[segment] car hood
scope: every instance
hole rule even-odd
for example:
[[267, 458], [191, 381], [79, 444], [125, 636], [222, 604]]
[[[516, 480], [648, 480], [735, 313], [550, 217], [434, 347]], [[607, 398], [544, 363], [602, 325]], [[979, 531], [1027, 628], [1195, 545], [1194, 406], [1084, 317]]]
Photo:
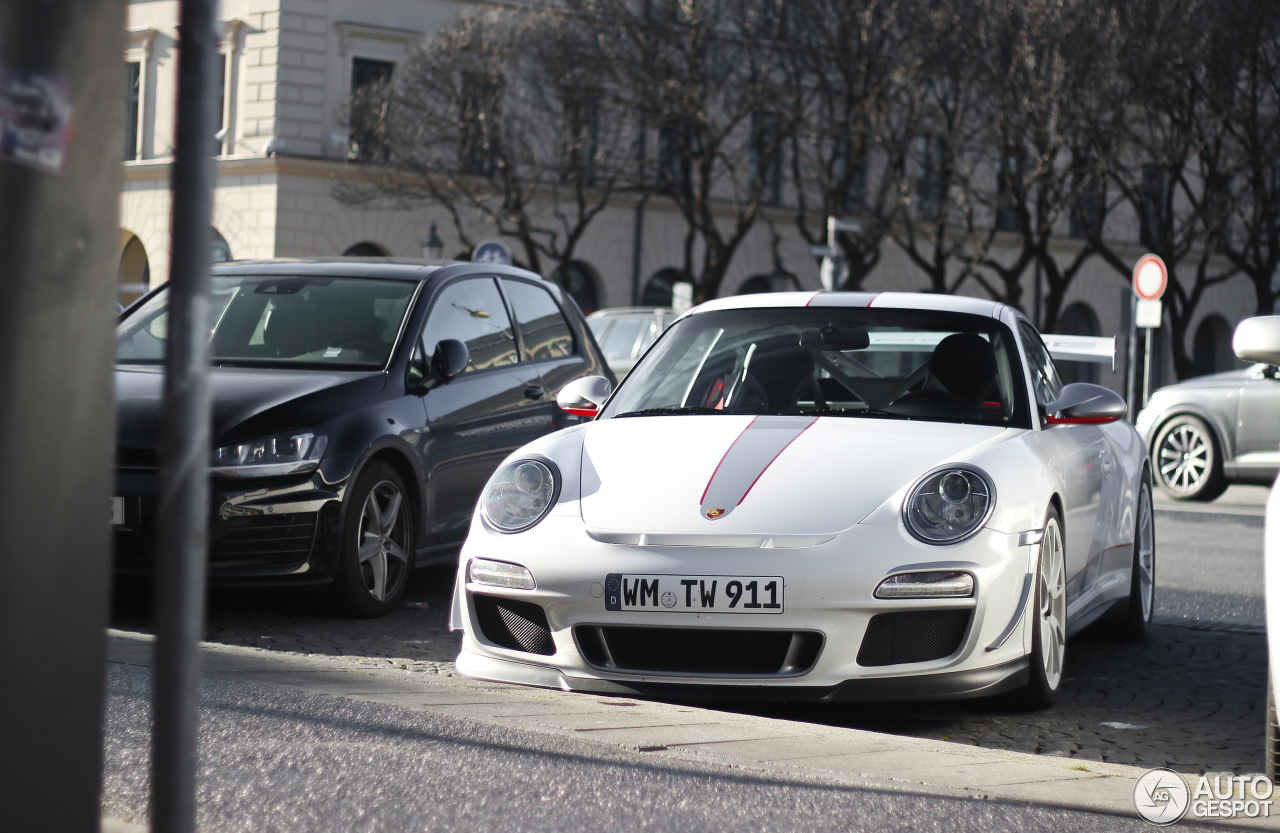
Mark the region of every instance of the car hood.
[[853, 526], [934, 467], [997, 441], [1009, 428], [870, 418], [724, 415], [629, 417], [592, 422], [582, 441], [581, 510], [584, 523], [593, 534], [712, 535], [828, 536]]
[[[385, 386], [386, 375], [379, 371], [296, 371], [260, 368], [211, 368], [208, 377], [209, 396], [211, 401], [211, 433], [215, 443], [229, 437], [237, 441], [258, 435], [318, 424], [340, 410], [375, 395]], [[117, 366], [115, 373], [118, 445], [124, 449], [157, 449], [162, 435], [164, 370], [160, 367]]]

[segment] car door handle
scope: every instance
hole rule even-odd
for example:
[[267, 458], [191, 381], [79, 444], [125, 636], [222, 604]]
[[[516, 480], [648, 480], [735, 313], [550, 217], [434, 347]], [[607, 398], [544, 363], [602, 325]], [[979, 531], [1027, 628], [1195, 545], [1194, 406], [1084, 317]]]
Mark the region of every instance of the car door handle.
[[544, 387], [540, 385], [531, 385], [524, 390], [524, 394], [527, 399], [534, 400], [542, 398], [546, 392]]

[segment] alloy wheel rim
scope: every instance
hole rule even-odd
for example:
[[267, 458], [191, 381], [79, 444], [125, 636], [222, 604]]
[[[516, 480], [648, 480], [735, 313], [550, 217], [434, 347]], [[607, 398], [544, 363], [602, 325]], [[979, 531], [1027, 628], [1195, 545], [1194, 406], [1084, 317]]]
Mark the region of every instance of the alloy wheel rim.
[[1209, 449], [1208, 440], [1201, 431], [1190, 425], [1181, 425], [1166, 435], [1159, 450], [1159, 462], [1161, 478], [1170, 487], [1180, 492], [1190, 491], [1202, 483], [1207, 474], [1209, 463]]
[[1065, 624], [1066, 616], [1065, 593], [1065, 561], [1061, 533], [1056, 521], [1051, 521], [1045, 530], [1039, 574], [1040, 590], [1038, 597], [1040, 601], [1038, 623], [1044, 675], [1050, 690], [1056, 690], [1061, 680], [1065, 653]]
[[395, 485], [383, 480], [370, 491], [362, 509], [358, 550], [359, 568], [367, 590], [372, 598], [378, 601], [385, 601], [397, 586], [408, 564], [407, 547], [407, 528], [403, 506], [403, 495]]

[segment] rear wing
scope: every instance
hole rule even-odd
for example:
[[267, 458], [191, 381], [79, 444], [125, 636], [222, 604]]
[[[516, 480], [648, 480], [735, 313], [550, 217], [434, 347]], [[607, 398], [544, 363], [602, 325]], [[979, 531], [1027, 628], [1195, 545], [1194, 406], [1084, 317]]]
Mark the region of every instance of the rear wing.
[[1115, 371], [1115, 337], [1103, 337], [1072, 335], [1062, 335], [1042, 334], [1042, 338], [1051, 355], [1055, 360], [1076, 361], [1107, 364]]

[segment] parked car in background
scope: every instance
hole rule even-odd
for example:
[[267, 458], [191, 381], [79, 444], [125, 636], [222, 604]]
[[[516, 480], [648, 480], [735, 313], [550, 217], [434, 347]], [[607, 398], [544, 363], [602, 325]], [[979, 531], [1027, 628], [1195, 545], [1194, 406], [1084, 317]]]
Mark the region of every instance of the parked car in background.
[[683, 697], [921, 701], [1014, 692], [1033, 708], [1052, 703], [1062, 683], [1068, 636], [1094, 622], [1122, 638], [1142, 639], [1152, 616], [1156, 562], [1149, 461], [1120, 396], [1095, 384], [1063, 384], [1049, 349], [1029, 321], [1012, 307], [991, 301], [936, 295], [796, 292], [726, 298], [705, 303], [675, 321], [612, 393], [608, 379], [580, 379], [560, 391], [562, 408], [595, 420], [536, 440], [507, 458], [486, 487], [461, 555], [451, 620], [464, 633], [457, 669], [468, 676], [563, 689]]
[[[508, 452], [546, 433], [579, 420], [556, 407], [555, 395], [568, 381], [609, 372], [576, 306], [554, 284], [526, 271], [487, 264], [428, 265], [379, 259], [230, 262], [213, 267], [209, 345], [213, 447], [210, 451], [209, 577], [214, 582], [328, 584], [341, 611], [356, 616], [381, 616], [397, 605], [413, 567], [455, 557], [483, 484]], [[119, 445], [113, 514], [116, 574], [147, 576], [154, 572], [160, 462], [158, 456], [170, 292], [162, 287], [125, 310], [118, 325], [116, 375]]]
[[[1268, 640], [1268, 686], [1265, 728], [1265, 773], [1274, 782], [1280, 782], [1280, 719], [1277, 714], [1276, 694], [1280, 689], [1280, 489], [1273, 485], [1266, 509], [1264, 544], [1264, 570], [1266, 617]], [[1262, 316], [1246, 320], [1237, 326], [1233, 341], [1233, 347], [1238, 357], [1246, 361], [1259, 362], [1273, 367], [1280, 364], [1280, 316]]]
[[1194, 378], [1156, 390], [1136, 417], [1136, 425], [1151, 452], [1157, 486], [1177, 500], [1206, 501], [1215, 499], [1232, 483], [1270, 484], [1280, 472], [1280, 372], [1273, 364], [1263, 362], [1241, 369]]
[[676, 318], [675, 310], [668, 308], [625, 307], [597, 310], [586, 318], [595, 335], [607, 362], [618, 378], [625, 376], [640, 357], [656, 339]]

